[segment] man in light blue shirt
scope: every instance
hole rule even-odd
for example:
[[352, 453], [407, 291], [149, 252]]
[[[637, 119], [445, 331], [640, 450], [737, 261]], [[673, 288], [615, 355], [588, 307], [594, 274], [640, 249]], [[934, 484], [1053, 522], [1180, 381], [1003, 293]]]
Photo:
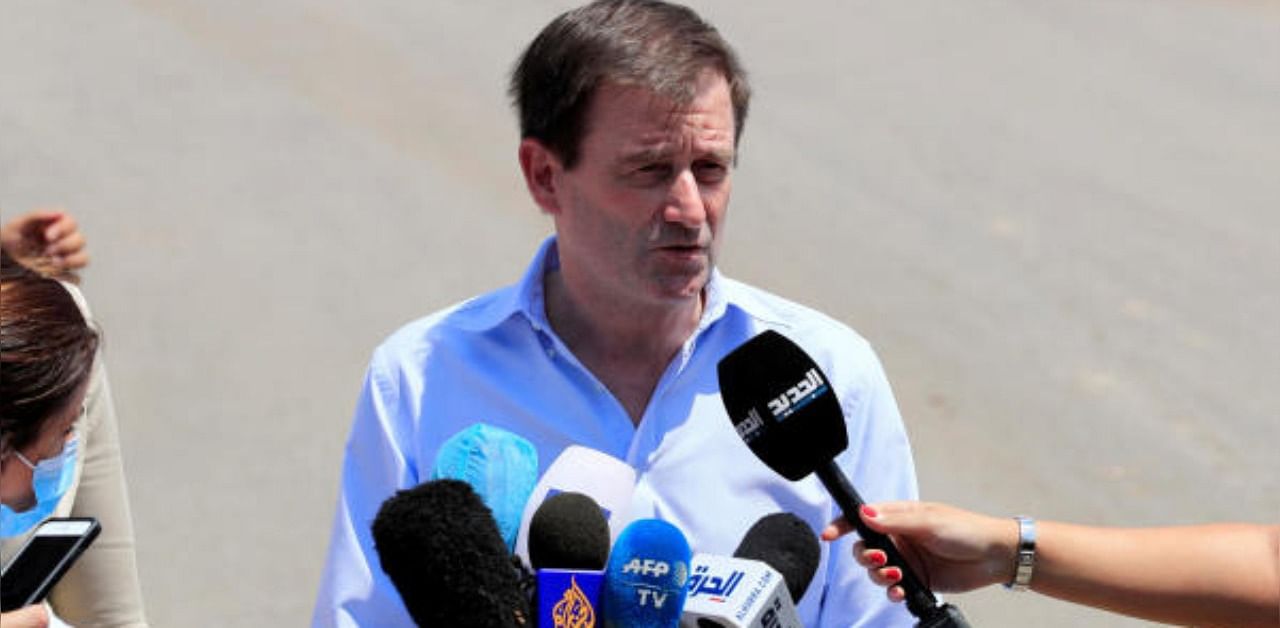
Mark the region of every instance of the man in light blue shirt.
[[[750, 91], [734, 53], [711, 26], [684, 7], [645, 0], [600, 1], [558, 16], [530, 45], [512, 74], [511, 90], [521, 117], [520, 165], [532, 199], [555, 223], [556, 235], [544, 242], [520, 282], [411, 323], [391, 336], [373, 355], [346, 449], [337, 515], [314, 616], [315, 626], [412, 626], [394, 586], [380, 569], [369, 526], [383, 499], [427, 479], [441, 441], [478, 421], [527, 437], [537, 448], [542, 472], [568, 444], [580, 444], [620, 458], [636, 468], [637, 484], [630, 517], [659, 517], [681, 528], [694, 551], [730, 555], [750, 526], [766, 514], [788, 510], [820, 530], [840, 513], [816, 478], [790, 483], [760, 463], [737, 436], [720, 400], [715, 365], [729, 351], [765, 329], [776, 329], [805, 348], [827, 373], [844, 408], [850, 447], [837, 461], [869, 501], [916, 498], [915, 475], [904, 428], [884, 373], [869, 344], [849, 328], [819, 313], [724, 277], [714, 267], [732, 182], [732, 170]], [[906, 611], [891, 604], [852, 559], [847, 538], [823, 546], [819, 569], [797, 608], [806, 626], [907, 626], [913, 623]]]

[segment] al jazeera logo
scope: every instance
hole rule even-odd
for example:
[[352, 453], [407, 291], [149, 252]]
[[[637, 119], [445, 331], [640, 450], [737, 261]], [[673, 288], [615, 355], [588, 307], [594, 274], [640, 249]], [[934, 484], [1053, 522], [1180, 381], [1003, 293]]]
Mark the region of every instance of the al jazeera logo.
[[570, 584], [559, 601], [554, 605], [552, 613], [555, 628], [595, 628], [595, 618], [594, 609], [588, 597], [577, 584], [576, 578], [571, 577]]

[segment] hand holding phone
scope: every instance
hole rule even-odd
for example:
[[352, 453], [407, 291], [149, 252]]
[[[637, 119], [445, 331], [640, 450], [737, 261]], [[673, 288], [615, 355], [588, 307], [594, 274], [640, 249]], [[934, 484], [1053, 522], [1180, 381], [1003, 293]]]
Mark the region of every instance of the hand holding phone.
[[6, 612], [42, 602], [54, 586], [83, 552], [97, 537], [101, 528], [95, 517], [81, 518], [51, 518], [40, 525], [11, 561], [5, 565], [0, 573], [0, 611]]

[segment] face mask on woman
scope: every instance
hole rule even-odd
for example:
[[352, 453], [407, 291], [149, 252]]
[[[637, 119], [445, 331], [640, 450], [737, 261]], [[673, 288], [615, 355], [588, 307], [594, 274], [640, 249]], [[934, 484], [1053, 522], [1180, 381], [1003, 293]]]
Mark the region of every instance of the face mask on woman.
[[78, 439], [73, 439], [66, 442], [60, 454], [52, 458], [42, 460], [37, 464], [33, 464], [19, 452], [14, 451], [14, 455], [32, 470], [32, 484], [37, 503], [31, 508], [20, 513], [14, 511], [6, 505], [0, 504], [0, 537], [7, 538], [24, 534], [52, 514], [60, 500], [70, 487], [73, 481], [78, 449]]

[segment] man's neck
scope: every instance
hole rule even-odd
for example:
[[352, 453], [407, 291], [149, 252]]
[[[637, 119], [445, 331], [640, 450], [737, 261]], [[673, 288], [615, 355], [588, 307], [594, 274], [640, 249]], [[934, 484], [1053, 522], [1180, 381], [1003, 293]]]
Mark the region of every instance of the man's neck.
[[551, 326], [578, 359], [614, 394], [627, 410], [634, 423], [638, 423], [658, 381], [668, 365], [697, 327], [702, 313], [703, 299], [702, 293], [688, 300], [663, 303], [624, 302], [611, 298], [578, 293], [565, 282], [563, 272], [550, 271], [543, 277], [546, 313]]

